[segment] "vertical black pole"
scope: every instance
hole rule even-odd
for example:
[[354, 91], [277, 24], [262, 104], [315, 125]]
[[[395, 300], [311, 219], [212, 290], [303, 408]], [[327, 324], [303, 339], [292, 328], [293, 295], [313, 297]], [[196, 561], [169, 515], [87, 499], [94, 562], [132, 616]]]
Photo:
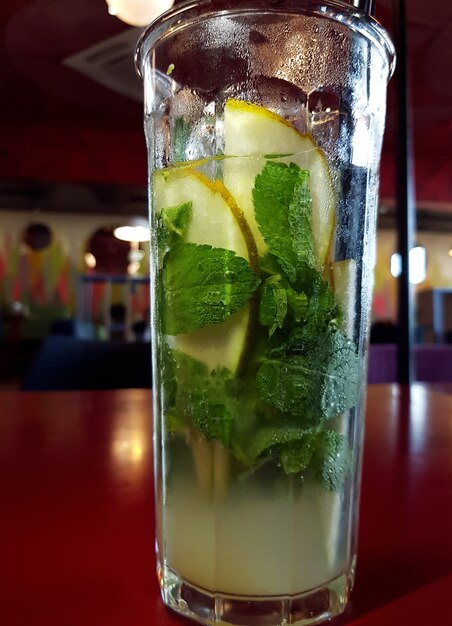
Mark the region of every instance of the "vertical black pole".
[[394, 0], [394, 30], [397, 55], [396, 84], [397, 115], [396, 120], [397, 127], [396, 158], [396, 182], [398, 248], [402, 261], [402, 271], [398, 283], [398, 383], [410, 385], [413, 379], [413, 364], [412, 353], [414, 329], [414, 311], [413, 294], [409, 279], [410, 264], [409, 259], [409, 251], [413, 247], [415, 227], [415, 197], [413, 167], [413, 155], [411, 114], [408, 87], [408, 72], [406, 22], [406, 0]]

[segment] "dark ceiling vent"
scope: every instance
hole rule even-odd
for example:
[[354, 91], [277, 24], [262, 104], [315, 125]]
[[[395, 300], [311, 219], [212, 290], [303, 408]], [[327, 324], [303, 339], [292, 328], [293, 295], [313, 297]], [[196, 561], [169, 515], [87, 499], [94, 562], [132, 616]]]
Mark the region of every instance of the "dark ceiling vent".
[[120, 94], [139, 102], [142, 102], [142, 85], [135, 72], [134, 63], [134, 56], [136, 44], [143, 30], [142, 28], [130, 28], [115, 36], [107, 39], [98, 44], [92, 46], [64, 59], [63, 64], [75, 70], [94, 81]]

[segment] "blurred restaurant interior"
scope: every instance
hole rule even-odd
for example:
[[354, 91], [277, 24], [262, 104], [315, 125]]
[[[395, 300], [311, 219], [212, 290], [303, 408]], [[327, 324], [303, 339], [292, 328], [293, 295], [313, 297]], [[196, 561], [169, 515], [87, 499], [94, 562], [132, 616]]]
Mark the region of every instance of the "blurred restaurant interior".
[[[9, 0], [0, 4], [0, 85], [1, 92], [0, 151], [0, 389], [61, 389], [150, 387], [149, 312], [146, 148], [143, 131], [141, 86], [133, 67], [133, 52], [142, 28], [129, 25], [109, 14], [104, 0]], [[452, 80], [452, 58], [449, 49], [452, 21], [452, 7], [449, 0], [411, 0], [407, 3], [408, 89], [408, 143], [412, 140], [412, 185], [414, 189], [415, 231], [410, 260], [410, 277], [413, 293], [415, 380], [452, 383]], [[396, 351], [399, 334], [400, 210], [397, 186], [397, 143], [401, 122], [397, 104], [400, 98], [396, 74], [389, 87], [387, 123], [382, 159], [369, 376], [370, 383], [397, 381]], [[393, 0], [379, 0], [376, 16], [391, 33], [394, 29]], [[118, 232], [117, 227], [135, 227]]]

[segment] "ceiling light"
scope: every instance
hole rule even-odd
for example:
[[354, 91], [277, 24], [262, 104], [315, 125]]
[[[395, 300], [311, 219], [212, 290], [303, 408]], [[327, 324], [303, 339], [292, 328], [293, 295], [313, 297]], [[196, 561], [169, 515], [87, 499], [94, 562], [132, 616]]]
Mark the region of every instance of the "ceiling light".
[[132, 243], [138, 243], [148, 241], [150, 240], [150, 229], [148, 220], [141, 216], [133, 216], [128, 219], [126, 225], [115, 228], [113, 232], [114, 236], [118, 239]]
[[452, 246], [448, 251], [448, 255], [452, 257]]
[[[424, 281], [426, 277], [426, 249], [422, 246], [415, 246], [410, 251], [410, 275], [409, 279], [411, 284], [417, 285]], [[400, 253], [394, 253], [391, 257], [390, 269], [392, 276], [396, 278], [399, 277], [402, 271], [402, 261]]]
[[114, 236], [118, 239], [129, 242], [140, 242], [149, 241], [150, 237], [150, 233], [149, 229], [141, 225], [136, 226], [132, 226], [123, 226], [119, 227], [114, 230]]
[[134, 26], [146, 26], [161, 14], [173, 6], [174, 0], [106, 0], [108, 7], [108, 12], [128, 24]]

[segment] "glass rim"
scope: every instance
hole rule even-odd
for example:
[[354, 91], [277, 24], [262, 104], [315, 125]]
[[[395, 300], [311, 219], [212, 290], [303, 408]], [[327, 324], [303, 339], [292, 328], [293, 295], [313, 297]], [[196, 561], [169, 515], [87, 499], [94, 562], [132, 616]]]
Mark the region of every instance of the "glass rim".
[[144, 73], [143, 69], [149, 52], [157, 43], [167, 37], [172, 36], [197, 20], [220, 15], [226, 15], [231, 16], [245, 13], [253, 13], [264, 12], [268, 14], [275, 13], [299, 14], [303, 12], [310, 15], [321, 17], [342, 23], [352, 30], [361, 34], [381, 50], [382, 54], [386, 55], [388, 66], [387, 82], [392, 77], [395, 67], [396, 54], [394, 45], [387, 31], [376, 19], [344, 0], [286, 0], [276, 3], [269, 2], [267, 6], [262, 6], [262, 0], [186, 0], [169, 9], [151, 22], [139, 38], [135, 51], [134, 64], [139, 78], [143, 80]]

